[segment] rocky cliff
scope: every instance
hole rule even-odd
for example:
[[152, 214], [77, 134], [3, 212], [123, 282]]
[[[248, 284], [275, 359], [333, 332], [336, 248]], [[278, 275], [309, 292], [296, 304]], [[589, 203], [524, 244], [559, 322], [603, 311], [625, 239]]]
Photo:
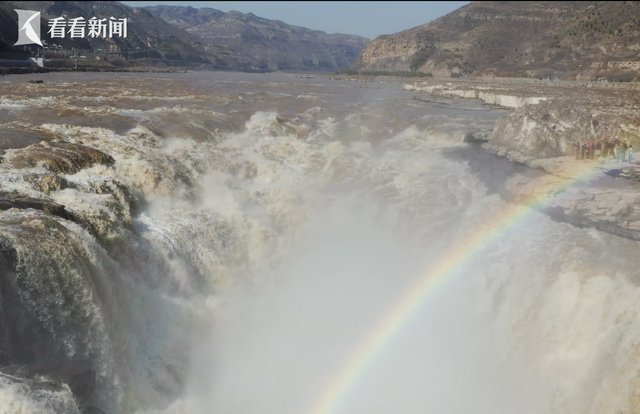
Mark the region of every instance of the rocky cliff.
[[446, 82], [431, 81], [405, 85], [406, 90], [427, 92], [437, 96], [459, 97], [480, 99], [489, 104], [512, 108], [507, 116], [497, 121], [488, 144], [497, 147], [503, 147], [510, 151], [516, 151], [524, 157], [545, 158], [573, 154], [573, 142], [600, 142], [618, 137], [627, 141], [635, 147], [640, 149], [640, 122], [636, 115], [640, 101], [638, 94], [640, 87], [636, 84], [619, 83], [506, 80], [453, 80]]
[[592, 79], [604, 78], [620, 81], [637, 79], [640, 62], [637, 46], [640, 40], [640, 4], [633, 2], [575, 2], [571, 1], [551, 2], [490, 2], [474, 2], [430, 23], [392, 35], [378, 37], [366, 47], [353, 65], [353, 69], [363, 71], [414, 71], [431, 72], [436, 76], [467, 75], [543, 78]]
[[[430, 81], [405, 85], [406, 90], [429, 93], [440, 97], [480, 99], [486, 103], [510, 108], [508, 115], [498, 119], [482, 145], [486, 151], [499, 157], [473, 164], [492, 171], [478, 171], [479, 175], [486, 178], [486, 184], [507, 199], [537, 208], [555, 218], [579, 226], [590, 227], [640, 241], [640, 164], [626, 162], [620, 163], [600, 153], [588, 160], [576, 160], [573, 144], [591, 142], [599, 144], [608, 139], [619, 138], [628, 141], [635, 149], [640, 148], [640, 122], [635, 115], [640, 104], [639, 86], [634, 84], [614, 84], [591, 82], [558, 82], [503, 80], [458, 80], [446, 82]], [[499, 159], [509, 159], [519, 168], [504, 166]], [[482, 137], [483, 133], [476, 133], [474, 138]]]
[[222, 59], [228, 67], [243, 69], [271, 71], [280, 70], [311, 71], [336, 71], [348, 68], [370, 40], [359, 36], [338, 34], [328, 34], [324, 32], [290, 25], [279, 21], [261, 18], [251, 13], [247, 14], [233, 11], [226, 13], [215, 9], [172, 6], [152, 6], [145, 8], [155, 16], [163, 19], [175, 26], [183, 29], [198, 39], [209, 51]]

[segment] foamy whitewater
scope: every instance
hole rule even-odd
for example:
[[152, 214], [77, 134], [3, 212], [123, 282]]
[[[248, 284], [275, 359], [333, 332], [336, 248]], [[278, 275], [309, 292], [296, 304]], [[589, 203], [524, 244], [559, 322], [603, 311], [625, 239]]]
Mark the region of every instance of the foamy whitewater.
[[[535, 212], [484, 245], [429, 293], [339, 393], [328, 391], [343, 375], [358, 347], [430, 268], [510, 206], [475, 176], [482, 149], [462, 143], [466, 133], [489, 128], [506, 113], [475, 102], [437, 101], [403, 90], [400, 83], [353, 82], [278, 74], [41, 74], [44, 84], [26, 84], [27, 77], [11, 76], [0, 79], [0, 133], [17, 148], [5, 149], [0, 167], [0, 195], [18, 195], [63, 205], [71, 218], [26, 207], [0, 211], [0, 303], [0, 414], [210, 414], [424, 414], [495, 413], [620, 414], [640, 411], [640, 304], [638, 243], [591, 229], [579, 229]], [[58, 172], [41, 159], [29, 165], [26, 145], [42, 142], [82, 144], [111, 156], [115, 162], [61, 166]], [[95, 373], [94, 390], [81, 391], [71, 377], [81, 372]]]

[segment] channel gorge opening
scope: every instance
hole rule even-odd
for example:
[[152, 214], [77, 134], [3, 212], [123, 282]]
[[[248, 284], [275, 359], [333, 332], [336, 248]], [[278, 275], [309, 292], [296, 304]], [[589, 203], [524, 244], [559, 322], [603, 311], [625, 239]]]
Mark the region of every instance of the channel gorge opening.
[[[396, 83], [346, 81], [273, 74], [230, 74], [205, 73], [133, 75], [51, 73], [17, 93], [18, 77], [2, 80], [0, 128], [34, 138], [24, 148], [6, 147], [0, 167], [0, 266], [1, 276], [0, 412], [84, 413], [300, 413], [429, 412], [614, 413], [632, 406], [639, 332], [632, 326], [637, 308], [635, 242], [555, 221], [534, 211], [490, 240], [480, 238], [476, 254], [450, 256], [512, 207], [486, 180], [486, 171], [497, 184], [517, 166], [497, 164], [479, 148], [463, 143], [467, 133], [489, 129], [504, 112], [468, 101], [415, 97]], [[445, 259], [456, 263], [436, 287], [422, 292], [408, 309], [404, 300]], [[396, 311], [400, 315], [388, 330], [385, 324]]]

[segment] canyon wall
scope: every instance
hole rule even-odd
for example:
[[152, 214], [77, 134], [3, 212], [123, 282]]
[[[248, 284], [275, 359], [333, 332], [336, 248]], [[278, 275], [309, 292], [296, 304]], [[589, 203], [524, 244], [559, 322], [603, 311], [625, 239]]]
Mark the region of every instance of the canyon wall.
[[262, 18], [251, 13], [246, 14], [235, 11], [226, 12], [204, 7], [160, 6], [147, 6], [145, 10], [196, 37], [199, 43], [205, 46], [206, 50], [214, 54], [223, 61], [227, 68], [239, 70], [275, 71], [281, 70], [292, 71], [334, 72], [348, 68], [370, 40], [359, 36], [342, 34], [328, 34], [324, 32], [291, 25], [279, 21]]
[[[446, 82], [430, 81], [406, 85], [405, 90], [419, 92], [452, 99], [480, 99], [488, 105], [510, 108], [509, 114], [498, 120], [482, 145], [485, 150], [500, 157], [504, 157], [525, 168], [510, 169], [498, 192], [509, 200], [534, 207], [556, 219], [582, 227], [591, 227], [627, 238], [640, 240], [640, 170], [635, 163], [619, 162], [599, 154], [589, 160], [576, 160], [574, 143], [601, 143], [606, 140], [618, 138], [626, 141], [635, 148], [640, 148], [640, 119], [636, 116], [639, 105], [638, 85], [564, 82], [492, 81], [478, 81], [462, 80]], [[488, 186], [496, 186], [495, 182], [486, 181]]]
[[632, 2], [577, 2], [573, 1], [551, 2], [504, 2], [478, 1], [465, 6], [429, 23], [391, 35], [379, 36], [366, 47], [352, 66], [356, 71], [402, 71], [427, 72], [443, 77], [472, 75], [486, 77], [554, 78], [578, 80], [596, 80], [602, 78], [613, 81], [638, 80], [640, 64], [637, 45], [640, 38], [638, 13], [640, 4]]
[[582, 82], [508, 81], [481, 81], [461, 80], [444, 82], [432, 80], [418, 83], [405, 85], [405, 90], [429, 93], [436, 96], [479, 99], [487, 104], [511, 108], [507, 116], [497, 121], [488, 144], [494, 147], [517, 152], [526, 157], [542, 158], [555, 157], [573, 154], [573, 144], [591, 142], [599, 143], [609, 139], [619, 138], [627, 141], [636, 148], [640, 147], [640, 122], [635, 113], [640, 103], [638, 97], [638, 85]]

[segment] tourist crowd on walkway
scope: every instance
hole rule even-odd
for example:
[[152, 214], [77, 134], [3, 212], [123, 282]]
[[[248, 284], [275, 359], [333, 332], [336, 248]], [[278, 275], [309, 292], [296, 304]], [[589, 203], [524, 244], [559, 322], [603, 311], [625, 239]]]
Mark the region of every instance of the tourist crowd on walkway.
[[612, 140], [608, 140], [598, 143], [591, 142], [581, 143], [575, 142], [574, 144], [576, 160], [591, 160], [602, 157], [606, 162], [614, 158], [619, 162], [632, 162], [633, 147], [625, 141], [620, 139], [616, 139]]

